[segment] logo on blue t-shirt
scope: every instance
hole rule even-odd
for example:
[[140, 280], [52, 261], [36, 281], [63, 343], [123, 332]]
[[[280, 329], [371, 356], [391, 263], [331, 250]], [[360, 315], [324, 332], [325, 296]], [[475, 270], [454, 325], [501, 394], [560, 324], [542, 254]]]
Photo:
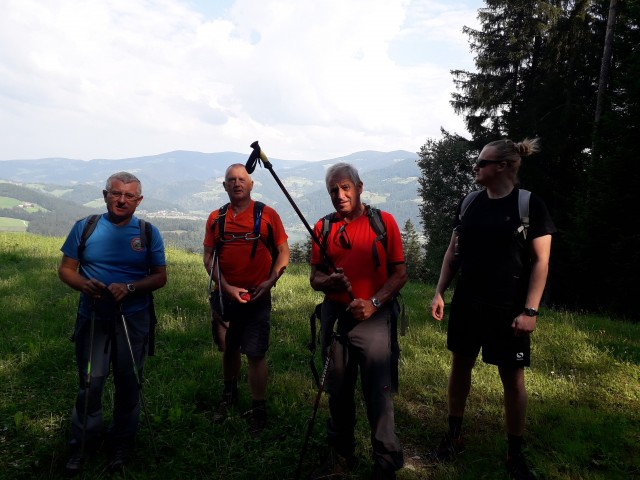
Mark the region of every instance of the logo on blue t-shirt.
[[139, 252], [144, 250], [144, 246], [143, 246], [140, 238], [139, 237], [135, 237], [130, 242], [132, 250]]

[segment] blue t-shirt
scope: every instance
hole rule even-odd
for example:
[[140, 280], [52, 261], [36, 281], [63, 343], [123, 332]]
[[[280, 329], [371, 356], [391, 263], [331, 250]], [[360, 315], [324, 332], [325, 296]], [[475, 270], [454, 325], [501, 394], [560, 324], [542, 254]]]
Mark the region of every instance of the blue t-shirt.
[[[112, 223], [106, 218], [107, 214], [103, 214], [97, 223], [94, 231], [86, 241], [79, 272], [84, 278], [93, 278], [102, 282], [107, 286], [113, 283], [132, 283], [146, 277], [151, 266], [166, 266], [163, 241], [158, 229], [152, 225], [150, 264], [148, 262], [146, 247], [141, 240], [139, 219], [134, 215], [127, 225], [119, 226]], [[75, 224], [61, 248], [62, 254], [79, 261], [78, 249], [83, 231], [88, 218], [84, 218]], [[142, 310], [149, 306], [150, 295], [137, 295], [126, 298], [123, 304], [123, 313], [128, 314]], [[94, 301], [81, 293], [80, 300], [80, 313], [89, 315]]]

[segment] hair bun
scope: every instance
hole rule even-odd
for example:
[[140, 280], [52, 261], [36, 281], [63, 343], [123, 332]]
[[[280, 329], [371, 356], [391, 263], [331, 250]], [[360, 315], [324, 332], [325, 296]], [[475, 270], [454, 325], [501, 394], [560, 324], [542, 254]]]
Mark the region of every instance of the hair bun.
[[526, 138], [518, 143], [514, 144], [516, 150], [521, 157], [528, 156], [538, 151], [539, 151], [539, 139], [537, 138], [532, 139]]

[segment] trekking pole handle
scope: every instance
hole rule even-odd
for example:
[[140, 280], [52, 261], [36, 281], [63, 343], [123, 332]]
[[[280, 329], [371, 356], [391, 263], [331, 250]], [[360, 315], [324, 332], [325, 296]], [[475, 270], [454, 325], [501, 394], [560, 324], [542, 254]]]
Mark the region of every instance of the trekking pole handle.
[[251, 144], [252, 152], [247, 162], [246, 167], [248, 173], [252, 173], [255, 169], [256, 163], [260, 161], [270, 172], [302, 222], [306, 228], [314, 242], [318, 246], [325, 257], [329, 267], [336, 271], [337, 268], [327, 253], [326, 249], [306, 220], [301, 212], [273, 169], [273, 166], [259, 146], [258, 141], [256, 141]]

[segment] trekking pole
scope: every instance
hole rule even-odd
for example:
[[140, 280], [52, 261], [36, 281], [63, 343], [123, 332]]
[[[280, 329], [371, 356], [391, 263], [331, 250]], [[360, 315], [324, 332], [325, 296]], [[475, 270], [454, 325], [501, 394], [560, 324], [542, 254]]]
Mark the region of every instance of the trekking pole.
[[309, 233], [312, 239], [318, 246], [325, 257], [328, 265], [335, 271], [337, 269], [335, 265], [327, 254], [326, 249], [306, 220], [290, 195], [273, 169], [273, 166], [268, 159], [266, 155], [261, 149], [257, 140], [250, 145], [253, 150], [247, 162], [245, 168], [250, 175], [255, 169], [257, 163], [259, 162], [265, 166], [270, 172], [292, 206]]
[[128, 331], [127, 324], [122, 308], [122, 304], [120, 304], [120, 314], [123, 326], [125, 336], [132, 361], [132, 365], [138, 388], [140, 400], [142, 404], [148, 429], [149, 429], [151, 442], [157, 464], [159, 463], [160, 459], [156, 445], [153, 430], [151, 426], [149, 414], [144, 394], [143, 393], [143, 388], [138, 368], [133, 351]]
[[[216, 323], [223, 327], [227, 331], [228, 327], [221, 318], [224, 314], [224, 306], [222, 294], [220, 267], [219, 257], [217, 254], [217, 247], [213, 253], [210, 271], [209, 284], [208, 288], [209, 294], [210, 306], [212, 317], [212, 334], [214, 337], [214, 345], [215, 343], [215, 331], [213, 331]], [[213, 301], [213, 293], [212, 288], [214, 276], [214, 264], [217, 268], [218, 288], [218, 295], [220, 310], [220, 314], [219, 316], [213, 307], [212, 299]]]
[[90, 332], [89, 358], [87, 364], [87, 371], [84, 383], [85, 396], [84, 401], [83, 423], [81, 439], [81, 458], [84, 459], [86, 440], [86, 434], [88, 419], [88, 412], [91, 378], [91, 371], [95, 326], [95, 300], [93, 300], [91, 315]]
[[[264, 165], [270, 172], [292, 206], [309, 233], [312, 239], [320, 249], [329, 267], [335, 272], [337, 268], [334, 263], [328, 255], [325, 247], [310, 226], [275, 172], [274, 173], [273, 167], [266, 155], [261, 149], [257, 140], [250, 145], [253, 150], [248, 159], [245, 168], [250, 175], [255, 169], [258, 162]], [[351, 301], [355, 299], [351, 291], [348, 292]]]
[[310, 418], [308, 422], [307, 428], [303, 444], [294, 476], [294, 480], [299, 480], [300, 478], [301, 470], [304, 458], [312, 431], [314, 426], [321, 397], [325, 387], [327, 375], [331, 360], [333, 347], [338, 338], [337, 334], [333, 333], [331, 342], [327, 351], [327, 355], [321, 375], [320, 382], [314, 403], [314, 407]]

